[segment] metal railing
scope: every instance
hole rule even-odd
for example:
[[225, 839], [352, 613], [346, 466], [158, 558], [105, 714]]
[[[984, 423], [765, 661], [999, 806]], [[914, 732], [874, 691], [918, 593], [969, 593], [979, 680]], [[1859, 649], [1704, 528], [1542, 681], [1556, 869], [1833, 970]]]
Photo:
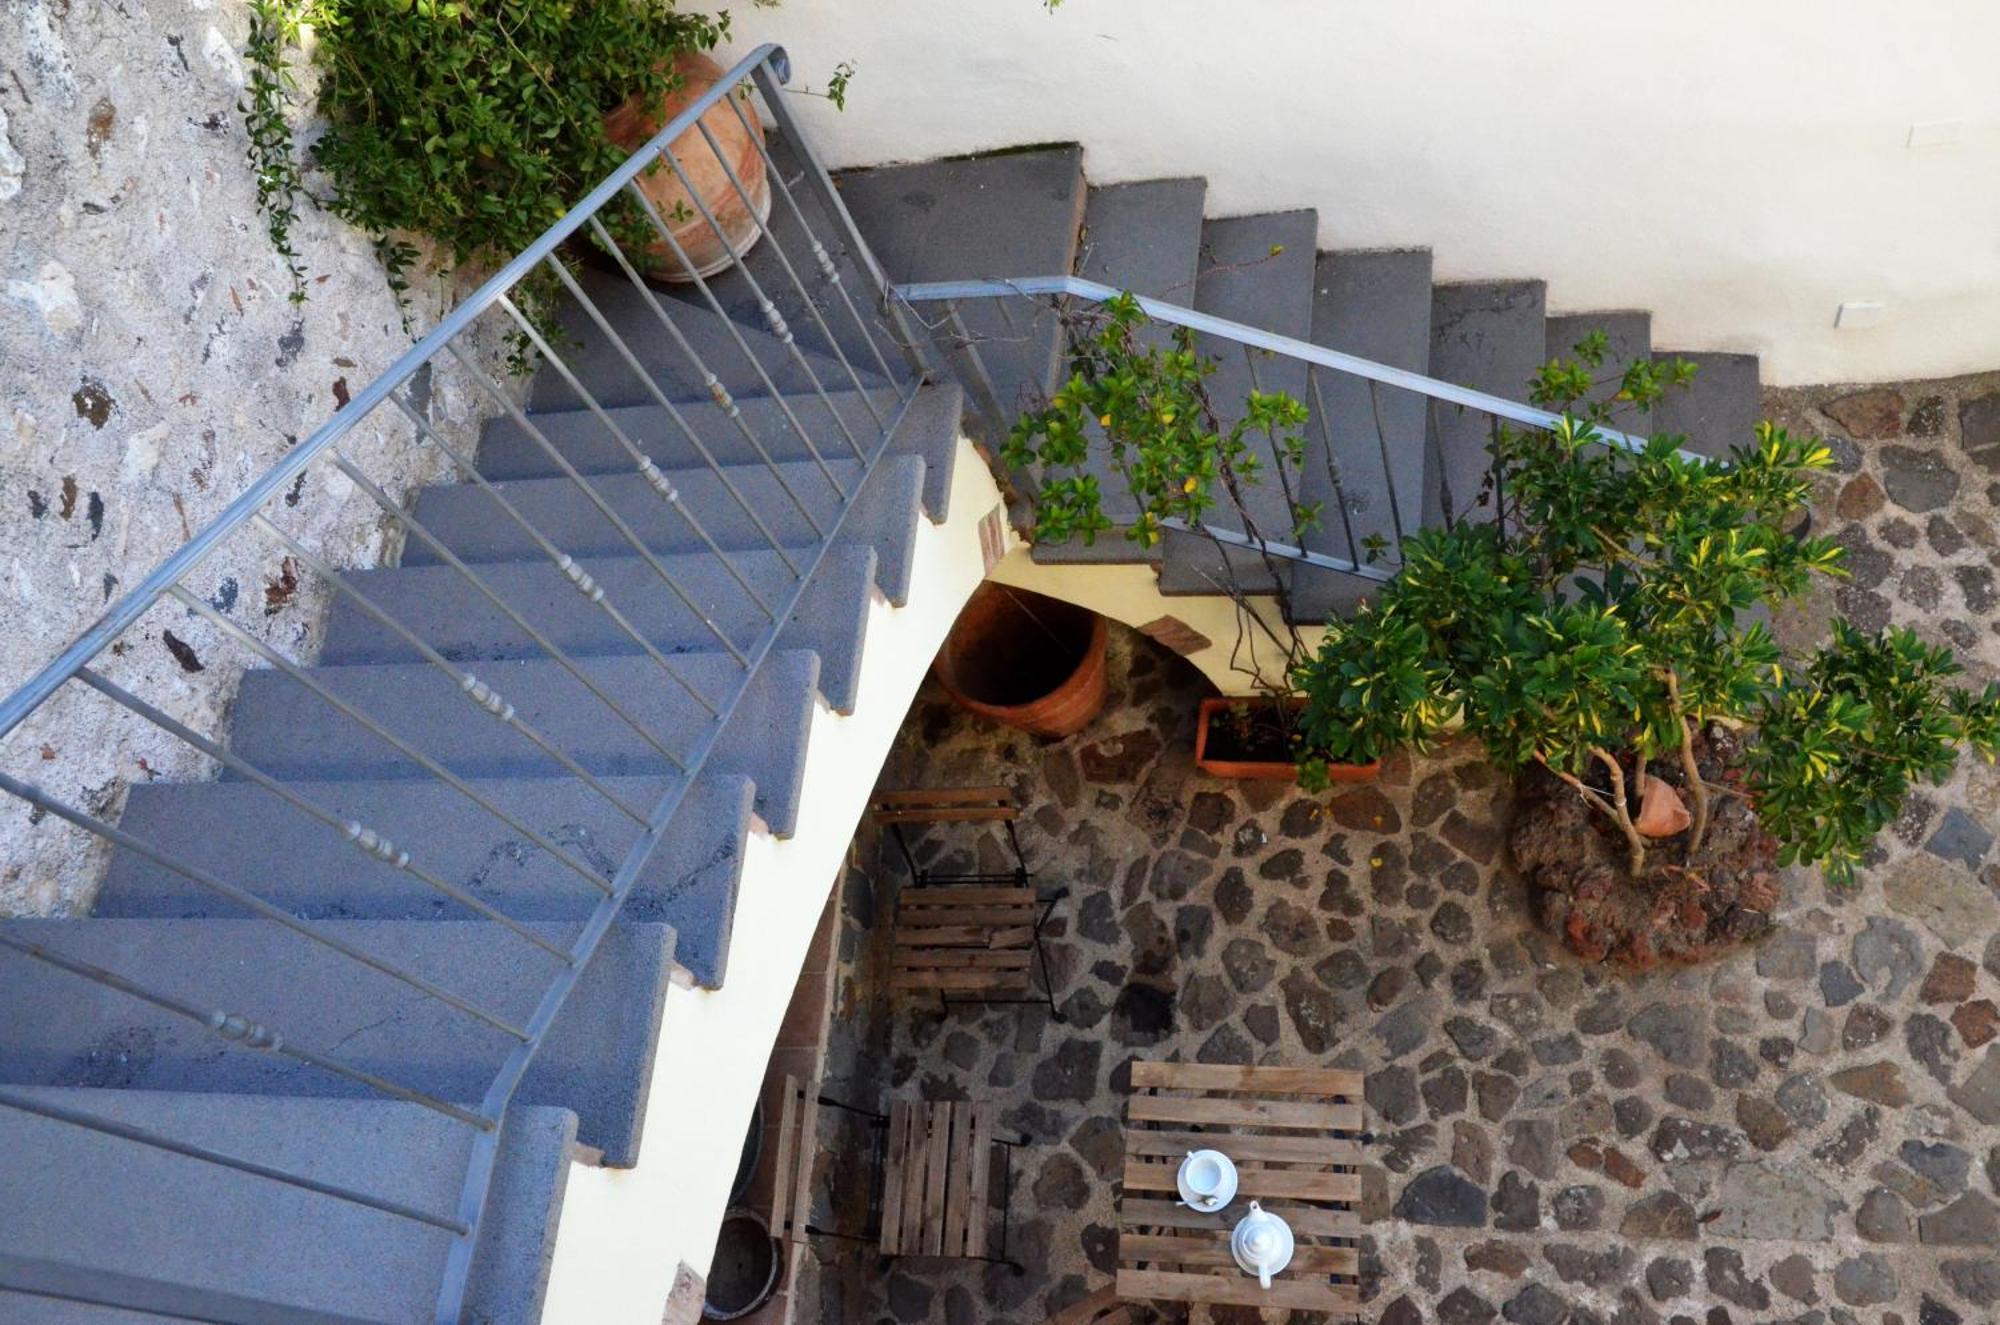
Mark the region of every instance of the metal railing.
[[[540, 997], [527, 1016], [498, 1015], [480, 999], [478, 971], [455, 973], [451, 989], [261, 896], [252, 884], [220, 877], [13, 773], [0, 771], [0, 790], [200, 887], [503, 1037], [488, 1085], [477, 1099], [447, 1098], [345, 1061], [335, 1046], [315, 1046], [214, 1003], [189, 998], [0, 928], [4, 953], [108, 988], [210, 1031], [233, 1051], [270, 1054], [342, 1079], [341, 1091], [416, 1104], [471, 1130], [470, 1161], [454, 1208], [429, 1211], [12, 1089], [0, 1089], [0, 1105], [387, 1214], [450, 1238], [435, 1318], [442, 1325], [460, 1320], [505, 1117], [523, 1077], [847, 519], [923, 378], [923, 365], [882, 274], [780, 92], [790, 73], [783, 49], [767, 44], [749, 54], [307, 439], [294, 447], [27, 683], [0, 702], [0, 739], [56, 699], [86, 690], [168, 735], [443, 899], [504, 928], [549, 969]], [[571, 943], [559, 943], [425, 865], [423, 843], [401, 843], [314, 801], [303, 789], [105, 676], [98, 663], [157, 604], [181, 607], [454, 792], [562, 867], [592, 906]], [[397, 731], [191, 588], [189, 579], [227, 543], [256, 535], [451, 683], [465, 702], [452, 721], [505, 727], [633, 823], [639, 834], [615, 869], [601, 868], [491, 797], [421, 739]], [[467, 663], [455, 661], [284, 525], [285, 494], [315, 465], [338, 472], [414, 547], [420, 545], [605, 708], [604, 722], [636, 732], [670, 785], [652, 804], [630, 804], [574, 751], [529, 721]], [[648, 658], [698, 721], [670, 731], [634, 712], [359, 464], [342, 439], [387, 420], [492, 500], [494, 524], [513, 528], [595, 608], [634, 656]], [[434, 364], [469, 381], [547, 460], [609, 531], [601, 539], [651, 572], [650, 591], [680, 602], [733, 670], [725, 687], [694, 685], [579, 560], [583, 551], [535, 525], [428, 416], [418, 377]], [[588, 474], [579, 471], [468, 344], [493, 328], [523, 338], [637, 475], [697, 550], [722, 568], [743, 598], [736, 627], [725, 627]], [[727, 279], [754, 304], [769, 335], [747, 336], [730, 320], [714, 281], [695, 279], [686, 300], [664, 296], [641, 274], [649, 259], [629, 252], [633, 236], [692, 271], [681, 243], [639, 183], [646, 171], [669, 171], [686, 188], [693, 159], [712, 155], [739, 201], [753, 211], [751, 192], [703, 117], [726, 105], [759, 148], [773, 206], [757, 250], [744, 254], [691, 186], [703, 225], [736, 259]], [[697, 510], [569, 362], [572, 350], [522, 311], [517, 286], [551, 272], [579, 314], [695, 458], [681, 462], [714, 480], [718, 510]], [[0, 1254], [0, 1286], [142, 1310], [185, 1309], [187, 1289]], [[775, 486], [813, 534], [785, 541], [685, 418], [689, 400], [719, 409], [759, 460], [748, 468]], [[811, 459], [785, 469], [732, 396], [717, 368], [754, 382], [776, 402], [765, 426]], [[711, 531], [723, 519], [757, 530], [756, 553], [783, 563], [782, 589], [758, 588]], [[635, 297], [642, 329], [621, 331], [569, 266], [581, 256], [603, 266], [605, 281]], [[272, 1304], [242, 1303], [224, 1290], [203, 1299], [214, 1320], [271, 1320]], [[754, 93], [784, 136], [791, 175], [749, 123]], [[782, 375], [823, 406], [830, 423], [807, 425], [774, 383]], [[708, 359], [681, 327], [691, 307], [710, 330]], [[836, 410], [831, 395], [857, 392], [859, 405]], [[778, 305], [813, 339], [809, 355]]]
[[[1207, 353], [1222, 355], [1232, 346], [1242, 353], [1251, 385], [1262, 390], [1273, 369], [1259, 366], [1260, 355], [1301, 373], [1298, 397], [1309, 411], [1307, 443], [1316, 442], [1331, 511], [1339, 528], [1315, 531], [1316, 548], [1292, 545], [1253, 528], [1233, 529], [1208, 520], [1197, 530], [1176, 519], [1163, 519], [1162, 526], [1287, 562], [1383, 582], [1394, 578], [1393, 551], [1425, 513], [1404, 509], [1410, 495], [1436, 501], [1442, 520], [1462, 518], [1480, 495], [1443, 490], [1417, 495], [1398, 481], [1392, 451], [1415, 434], [1434, 456], [1452, 445], [1451, 432], [1475, 427], [1489, 436], [1503, 423], [1548, 431], [1561, 421], [1557, 413], [1150, 297], [1132, 296], [1151, 322], [1194, 332]], [[1037, 317], [1053, 311], [1060, 335], [1064, 316], [1077, 305], [1099, 305], [1128, 292], [1069, 274], [1017, 278], [898, 283], [893, 294], [926, 323], [983, 420], [990, 441], [1002, 439], [1023, 402], [1003, 400], [987, 351], [1002, 341], [1025, 347], [1035, 338], [1008, 309], [1026, 303]], [[1366, 390], [1365, 408], [1357, 399], [1352, 410], [1365, 418], [1370, 435], [1346, 445], [1333, 434], [1335, 413], [1328, 408], [1329, 377], [1333, 386]], [[1006, 331], [998, 335], [975, 335], [964, 320], [965, 305], [996, 304]], [[1317, 474], [1288, 474], [1282, 454], [1262, 457], [1287, 495]], [[1639, 451], [1648, 440], [1601, 427], [1595, 435], [1604, 445]], [[1341, 467], [1339, 456], [1367, 456], [1372, 468], [1362, 481]], [[1390, 559], [1367, 553], [1370, 535], [1380, 535]], [[1384, 418], [1399, 418], [1402, 427], [1385, 426]], [[1484, 425], [1462, 416], [1467, 413], [1484, 416]], [[926, 317], [924, 308], [942, 306]]]

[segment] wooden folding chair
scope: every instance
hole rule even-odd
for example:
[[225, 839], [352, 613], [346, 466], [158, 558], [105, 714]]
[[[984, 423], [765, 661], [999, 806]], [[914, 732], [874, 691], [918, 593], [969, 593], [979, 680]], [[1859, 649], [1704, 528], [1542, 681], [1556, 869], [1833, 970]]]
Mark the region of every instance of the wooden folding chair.
[[[1013, 824], [1020, 811], [1004, 786], [954, 789], [914, 789], [879, 793], [870, 806], [874, 821], [888, 826], [912, 877], [898, 898], [892, 941], [892, 990], [936, 992], [943, 1006], [958, 1002], [1043, 1004], [1059, 1022], [1040, 934], [1056, 903], [1068, 895], [1065, 888], [1043, 897], [1034, 890]], [[905, 823], [1001, 822], [1015, 857], [1015, 869], [1005, 873], [977, 872], [936, 873], [920, 867], [902, 831]], [[1042, 995], [1034, 994], [1034, 967], [1041, 968]]]

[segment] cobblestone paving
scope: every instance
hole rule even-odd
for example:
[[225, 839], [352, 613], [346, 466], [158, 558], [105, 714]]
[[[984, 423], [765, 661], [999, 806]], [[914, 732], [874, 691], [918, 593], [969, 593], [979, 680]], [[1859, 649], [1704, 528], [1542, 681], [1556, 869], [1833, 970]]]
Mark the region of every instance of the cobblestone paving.
[[[1034, 1009], [883, 1005], [878, 966], [894, 871], [850, 883], [844, 996], [830, 1088], [995, 1099], [1033, 1144], [1017, 1158], [1016, 1235], [1027, 1275], [942, 1262], [827, 1261], [817, 1279], [821, 1322], [1036, 1322], [1113, 1271], [1112, 1199], [1128, 1061], [1139, 1056], [1233, 1063], [1326, 1064], [1364, 1069], [1378, 1142], [1365, 1197], [1368, 1317], [1395, 1325], [1796, 1322], [1800, 1325], [1971, 1325], [2000, 1317], [2000, 776], [1972, 760], [1951, 784], [1918, 797], [1852, 891], [1793, 874], [1772, 941], [1709, 966], [1637, 976], [1581, 965], [1536, 930], [1503, 851], [1508, 788], [1468, 745], [1389, 763], [1378, 783], [1312, 799], [1281, 785], [1215, 781], [1193, 770], [1190, 749], [1199, 678], [1147, 640], [1115, 632], [1112, 705], [1085, 733], [1051, 744], [981, 723], [927, 690], [913, 711], [883, 784], [1009, 782], [1031, 810], [1021, 833], [1041, 883], [1072, 888], [1052, 932], [1061, 1025]], [[2000, 675], [1995, 515], [2000, 509], [2000, 376], [1879, 393], [1773, 392], [1767, 404], [1780, 421], [1842, 438], [1820, 517], [1848, 543], [1855, 579], [1828, 596], [1866, 624], [1904, 620], [1959, 647], [1979, 679]], [[999, 837], [964, 829], [925, 838], [924, 853], [1000, 864]], [[1257, 1312], [1196, 1311], [1194, 1320], [1256, 1320]]]

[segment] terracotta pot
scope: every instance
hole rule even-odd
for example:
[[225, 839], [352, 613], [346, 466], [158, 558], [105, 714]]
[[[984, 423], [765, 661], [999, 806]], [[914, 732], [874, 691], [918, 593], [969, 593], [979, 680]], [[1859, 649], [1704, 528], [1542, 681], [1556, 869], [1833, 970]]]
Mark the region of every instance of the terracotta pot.
[[1064, 737], [1084, 728], [1102, 708], [1107, 698], [1106, 653], [1107, 629], [1103, 618], [1083, 608], [1035, 593], [989, 582], [980, 586], [961, 613], [933, 665], [934, 674], [951, 697], [967, 710], [1038, 735]]
[[[1296, 764], [1289, 760], [1243, 760], [1211, 758], [1207, 755], [1212, 725], [1219, 716], [1241, 701], [1224, 698], [1210, 698], [1200, 701], [1194, 756], [1197, 767], [1215, 777], [1239, 780], [1265, 780], [1295, 782], [1297, 777]], [[1362, 764], [1328, 764], [1328, 778], [1334, 782], [1356, 782], [1372, 780], [1380, 771], [1380, 760]]]
[[[664, 240], [657, 239], [643, 251], [642, 266], [665, 281], [687, 281], [719, 272], [729, 265], [759, 240], [772, 203], [763, 155], [764, 130], [753, 109], [744, 105], [741, 117], [723, 100], [700, 117], [720, 152], [712, 150], [698, 127], [690, 127], [667, 148], [694, 189], [693, 195], [664, 160], [642, 174], [637, 183], [688, 260], [684, 266]], [[682, 84], [653, 107], [634, 96], [603, 117], [609, 141], [632, 152], [656, 135], [661, 127], [718, 81], [725, 71], [705, 55], [685, 52], [673, 61]], [[726, 160], [749, 197], [748, 204], [731, 182], [722, 162]], [[713, 228], [701, 213], [704, 205], [717, 224]]]

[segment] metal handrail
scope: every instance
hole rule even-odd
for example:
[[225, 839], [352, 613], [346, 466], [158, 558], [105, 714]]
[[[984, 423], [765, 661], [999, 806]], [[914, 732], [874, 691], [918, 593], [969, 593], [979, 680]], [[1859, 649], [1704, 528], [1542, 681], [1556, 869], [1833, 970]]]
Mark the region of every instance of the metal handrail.
[[[20, 688], [0, 701], [0, 740], [75, 681], [271, 795], [369, 858], [466, 907], [554, 961], [526, 1017], [490, 1013], [477, 996], [427, 979], [244, 887], [1, 771], [0, 791], [188, 881], [495, 1031], [503, 1042], [490, 1078], [466, 1097], [441, 1098], [293, 1041], [284, 1030], [2, 931], [0, 949], [199, 1024], [236, 1048], [277, 1055], [385, 1098], [422, 1106], [472, 1130], [455, 1208], [429, 1212], [232, 1153], [4, 1091], [0, 1105], [411, 1220], [451, 1235], [433, 1318], [444, 1325], [461, 1319], [505, 1119], [517, 1089], [729, 723], [794, 617], [930, 371], [889, 284], [780, 92], [790, 67], [782, 47], [767, 43], [748, 53], [525, 250], [510, 260], [306, 440], [296, 445]], [[249, 758], [100, 675], [91, 664], [155, 606], [171, 599], [396, 756], [508, 828], [596, 891], [575, 937], [559, 944], [453, 883], [371, 828], [325, 809]], [[475, 786], [450, 758], [393, 731], [357, 701], [187, 588], [186, 580], [225, 540], [251, 527], [461, 694], [465, 723], [495, 722], [638, 829], [617, 868], [590, 865]], [[553, 733], [539, 726], [264, 512], [317, 461], [325, 461], [571, 680], [672, 770], [658, 796], [629, 805]], [[688, 709], [653, 729], [490, 585], [485, 576], [365, 473], [338, 443], [388, 404], [414, 429], [412, 447], [433, 447], [527, 539], [518, 556], [539, 567], [538, 554], [660, 668]], [[795, 226], [783, 237], [767, 223], [760, 239], [775, 266], [760, 278], [697, 192], [694, 206], [754, 297], [769, 339], [738, 327], [637, 181], [655, 167], [689, 179], [671, 144], [716, 156], [736, 200], [749, 204], [749, 189], [702, 118], [725, 103], [749, 133], [743, 98], [754, 85], [801, 169], [787, 179], [761, 135], [752, 133], [770, 188]], [[462, 338], [489, 312], [522, 337], [695, 544], [689, 554], [725, 571], [752, 615], [737, 621], [686, 590], [638, 527], [464, 348]], [[765, 542], [745, 554], [725, 550], [691, 500], [620, 423], [511, 295], [545, 264], [697, 458], [674, 461], [718, 485]], [[542, 531], [411, 403], [412, 379], [439, 360], [453, 365], [553, 464], [601, 526], [569, 548]], [[657, 372], [567, 270], [557, 253], [574, 235], [593, 241], [612, 259], [667, 337], [644, 348], [727, 417], [796, 512], [758, 507], [691, 427]], [[699, 687], [617, 607], [580, 559], [606, 528], [617, 554], [645, 564], [696, 624], [727, 676]], [[726, 337], [718, 352], [768, 391], [831, 491], [803, 499], [776, 461], [672, 310], [720, 319]], [[88, 1267], [29, 1264], [0, 1250], [0, 1287], [136, 1308], [172, 1309], [163, 1287], [111, 1279]], [[617, 199], [650, 246], [679, 260], [694, 282], [685, 302], [656, 295], [600, 216]], [[823, 407], [830, 422], [810, 429], [774, 383], [778, 368], [804, 380], [797, 397]], [[220, 1321], [261, 1320], [259, 1304], [204, 1290]], [[827, 382], [779, 309], [778, 300], [838, 365]], [[737, 561], [771, 553], [787, 578], [760, 588]], [[856, 392], [873, 426], [836, 408], [831, 393]], [[793, 189], [808, 194], [826, 222], [815, 230]], [[860, 297], [841, 282], [843, 265], [862, 279]], [[853, 455], [822, 459], [827, 440]], [[811, 260], [784, 251], [802, 240]]]
[[[1145, 296], [1132, 295], [1139, 307], [1154, 321], [1213, 336], [1481, 412], [1545, 431], [1561, 422], [1561, 415], [1484, 392]], [[907, 303], [943, 303], [1010, 297], [1071, 297], [1099, 304], [1129, 293], [1115, 287], [1069, 275], [900, 283], [893, 286], [896, 297]], [[1647, 439], [1600, 427], [1594, 433], [1603, 443], [1637, 452], [1648, 447]]]

